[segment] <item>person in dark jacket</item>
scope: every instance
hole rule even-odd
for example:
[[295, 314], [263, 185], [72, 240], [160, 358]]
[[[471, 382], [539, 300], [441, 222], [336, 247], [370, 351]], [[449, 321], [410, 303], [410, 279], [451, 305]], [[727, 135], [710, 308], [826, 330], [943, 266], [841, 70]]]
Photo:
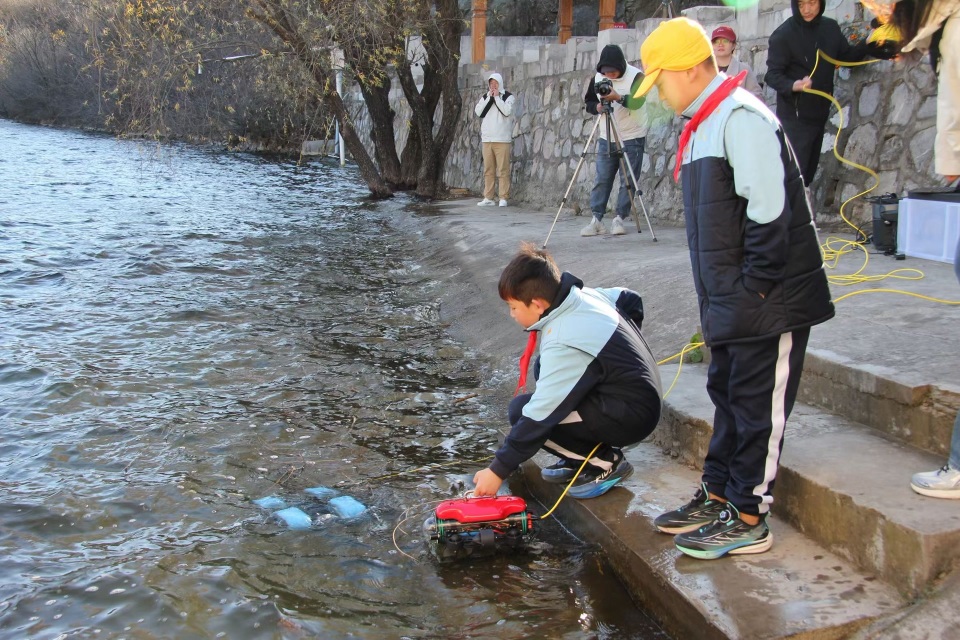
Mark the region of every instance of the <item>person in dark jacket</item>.
[[825, 127], [832, 103], [819, 95], [804, 93], [804, 89], [814, 89], [833, 95], [835, 66], [822, 60], [817, 64], [814, 76], [810, 76], [816, 62], [818, 49], [837, 60], [847, 62], [861, 61], [867, 54], [866, 44], [850, 45], [836, 21], [824, 16], [824, 0], [791, 0], [793, 14], [770, 35], [766, 73], [763, 81], [777, 92], [776, 114], [785, 131], [799, 163], [805, 186], [810, 186], [819, 164]]
[[[585, 288], [582, 281], [567, 273], [561, 273], [550, 255], [527, 243], [502, 272], [498, 289], [514, 320], [530, 333], [528, 348], [521, 361], [521, 380], [508, 412], [511, 429], [488, 468], [475, 473], [475, 496], [494, 496], [507, 476], [542, 448], [560, 457], [558, 462], [540, 472], [546, 482], [565, 483], [577, 477], [567, 494], [579, 499], [599, 497], [631, 474], [633, 470], [621, 448], [639, 442], [649, 435], [659, 421], [661, 409], [661, 385], [657, 363], [640, 332], [643, 315], [641, 296], [626, 288]], [[536, 390], [532, 393], [518, 393], [523, 389], [528, 362], [539, 337], [539, 356], [535, 364]], [[582, 464], [585, 470], [575, 476]]]
[[640, 95], [656, 85], [661, 99], [688, 121], [680, 137], [675, 175], [681, 175], [687, 237], [704, 339], [712, 351], [706, 387], [715, 408], [713, 431], [704, 465], [701, 485], [690, 503], [654, 519], [659, 531], [676, 535], [674, 544], [683, 553], [705, 560], [725, 555], [760, 553], [770, 549], [773, 537], [764, 519], [770, 508], [786, 423], [796, 399], [810, 328], [831, 318], [834, 312], [820, 248], [796, 158], [777, 119], [761, 101], [739, 86], [743, 75], [730, 78], [718, 72], [710, 41], [701, 26], [685, 17], [661, 23], [644, 42], [640, 50], [646, 76], [638, 91]]

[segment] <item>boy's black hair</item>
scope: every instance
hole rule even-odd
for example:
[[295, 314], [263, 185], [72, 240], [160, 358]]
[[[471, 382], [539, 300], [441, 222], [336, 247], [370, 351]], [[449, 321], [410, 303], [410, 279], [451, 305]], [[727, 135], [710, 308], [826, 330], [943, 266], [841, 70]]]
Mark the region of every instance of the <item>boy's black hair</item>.
[[500, 298], [506, 301], [512, 299], [528, 305], [535, 299], [542, 299], [552, 303], [559, 289], [561, 273], [553, 259], [545, 250], [537, 248], [533, 243], [526, 242], [522, 244], [519, 252], [504, 269], [499, 279], [498, 290]]

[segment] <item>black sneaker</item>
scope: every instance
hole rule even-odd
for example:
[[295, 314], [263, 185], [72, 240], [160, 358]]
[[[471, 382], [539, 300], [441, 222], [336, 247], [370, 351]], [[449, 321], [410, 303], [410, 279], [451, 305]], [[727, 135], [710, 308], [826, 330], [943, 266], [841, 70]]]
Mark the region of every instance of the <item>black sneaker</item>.
[[691, 501], [684, 506], [672, 511], [662, 514], [655, 519], [654, 523], [660, 532], [671, 534], [679, 534], [689, 532], [714, 521], [725, 506], [725, 503], [710, 498], [705, 484], [701, 483], [700, 487]]
[[579, 468], [582, 461], [576, 461], [565, 458], [559, 458], [557, 462], [541, 470], [541, 476], [544, 481], [550, 483], [564, 484], [570, 481], [574, 476]]
[[628, 477], [633, 473], [633, 466], [624, 459], [621, 452], [618, 459], [609, 470], [605, 471], [589, 463], [568, 492], [569, 496], [579, 499], [593, 498], [602, 495]]
[[739, 511], [731, 504], [726, 504], [715, 521], [696, 530], [676, 536], [674, 541], [677, 548], [684, 554], [701, 559], [715, 559], [724, 555], [753, 554], [763, 553], [771, 548], [774, 539], [763, 517], [757, 525], [750, 525], [740, 519]]

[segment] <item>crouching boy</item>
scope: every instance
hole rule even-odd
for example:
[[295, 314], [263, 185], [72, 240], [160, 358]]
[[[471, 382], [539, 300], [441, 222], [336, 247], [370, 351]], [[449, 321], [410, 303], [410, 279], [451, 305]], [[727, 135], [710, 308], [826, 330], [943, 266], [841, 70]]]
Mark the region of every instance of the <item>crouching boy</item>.
[[639, 329], [643, 316], [641, 296], [625, 288], [584, 289], [582, 281], [568, 273], [562, 274], [549, 254], [526, 243], [504, 270], [499, 281], [499, 296], [507, 303], [512, 318], [531, 334], [526, 361], [539, 335], [539, 356], [533, 369], [537, 380], [535, 392], [517, 395], [509, 406], [510, 431], [489, 467], [476, 473], [474, 496], [495, 496], [505, 478], [542, 448], [558, 456], [559, 461], [541, 472], [547, 482], [565, 483], [572, 479], [585, 459], [591, 457], [568, 494], [578, 499], [599, 497], [631, 474], [633, 469], [620, 448], [639, 442], [650, 434], [659, 421], [661, 409], [661, 385], [657, 364]]

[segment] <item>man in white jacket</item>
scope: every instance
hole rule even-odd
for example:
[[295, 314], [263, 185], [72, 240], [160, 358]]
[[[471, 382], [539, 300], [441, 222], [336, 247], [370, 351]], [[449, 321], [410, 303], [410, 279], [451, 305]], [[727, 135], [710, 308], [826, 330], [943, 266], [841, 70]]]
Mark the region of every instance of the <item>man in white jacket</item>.
[[484, 166], [484, 187], [483, 200], [478, 203], [479, 206], [496, 206], [494, 186], [498, 178], [499, 206], [504, 207], [508, 204], [510, 188], [510, 153], [512, 142], [514, 96], [505, 90], [500, 73], [492, 73], [488, 80], [488, 91], [482, 95], [475, 108], [476, 115], [482, 119], [481, 129], [482, 151]]

